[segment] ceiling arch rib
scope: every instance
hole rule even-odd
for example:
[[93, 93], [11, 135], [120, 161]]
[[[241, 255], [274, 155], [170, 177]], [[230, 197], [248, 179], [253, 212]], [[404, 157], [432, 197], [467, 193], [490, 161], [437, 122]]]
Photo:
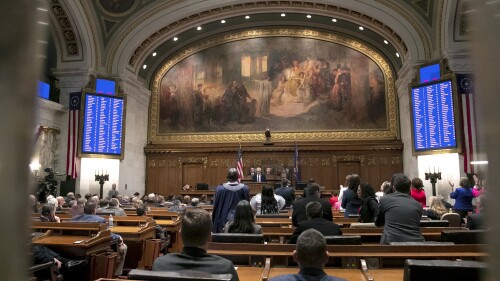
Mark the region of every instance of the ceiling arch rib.
[[[140, 62], [156, 47], [180, 32], [190, 29], [197, 25], [230, 16], [255, 13], [267, 11], [279, 12], [308, 11], [314, 13], [343, 18], [366, 26], [387, 37], [403, 55], [405, 50], [409, 50], [404, 58], [415, 59], [423, 59], [428, 55], [430, 47], [423, 27], [419, 26], [414, 18], [407, 19], [385, 5], [371, 1], [369, 5], [356, 0], [355, 10], [343, 7], [326, 4], [322, 2], [282, 1], [253, 2], [227, 1], [205, 1], [209, 2], [218, 3], [224, 2], [224, 6], [213, 6], [210, 10], [206, 10], [206, 6], [199, 3], [177, 9], [171, 7], [166, 10], [155, 10], [154, 15], [146, 18], [139, 16], [135, 18], [135, 23], [127, 25], [129, 29], [124, 28], [116, 33], [126, 35], [122, 37], [118, 36], [109, 46], [107, 55], [108, 59], [106, 66], [109, 72], [116, 73], [119, 69], [126, 69], [136, 74], [140, 66]], [[168, 23], [164, 22], [164, 18], [177, 19]], [[139, 42], [135, 45], [129, 44], [131, 42]]]

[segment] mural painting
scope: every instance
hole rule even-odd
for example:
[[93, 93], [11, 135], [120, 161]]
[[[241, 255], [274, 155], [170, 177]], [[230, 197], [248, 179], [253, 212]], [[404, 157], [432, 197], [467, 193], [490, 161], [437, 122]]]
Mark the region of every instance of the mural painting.
[[379, 130], [388, 128], [386, 97], [386, 84], [382, 70], [374, 61], [364, 54], [346, 46], [316, 39], [295, 37], [265, 37], [241, 40], [211, 47], [196, 53], [182, 60], [168, 70], [161, 80], [158, 107], [158, 134], [232, 132], [252, 132], [263, 131], [268, 127], [274, 131], [295, 132], [350, 130]]

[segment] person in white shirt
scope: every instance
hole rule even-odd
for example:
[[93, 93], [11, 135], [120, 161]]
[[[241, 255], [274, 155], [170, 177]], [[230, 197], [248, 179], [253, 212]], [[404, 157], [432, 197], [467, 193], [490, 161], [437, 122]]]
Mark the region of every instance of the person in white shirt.
[[282, 196], [274, 194], [273, 187], [264, 185], [262, 188], [262, 192], [256, 195], [251, 199], [250, 204], [253, 210], [257, 214], [278, 214], [280, 209], [282, 209], [285, 205], [285, 200]]

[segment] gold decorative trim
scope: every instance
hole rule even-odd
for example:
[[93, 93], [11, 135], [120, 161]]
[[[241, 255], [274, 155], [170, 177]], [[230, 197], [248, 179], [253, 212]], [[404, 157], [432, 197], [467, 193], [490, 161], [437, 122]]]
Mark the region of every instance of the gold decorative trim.
[[130, 8], [125, 11], [120, 13], [116, 13], [108, 11], [107, 9], [103, 7], [99, 0], [96, 0], [95, 2], [100, 11], [104, 14], [108, 16], [115, 17], [123, 17], [128, 15], [135, 11], [137, 7], [141, 1], [137, 0], [134, 1], [130, 7]]
[[148, 163], [148, 167], [156, 167], [156, 161], [154, 160], [149, 160]]
[[[80, 52], [79, 48], [80, 44], [77, 40], [77, 36], [75, 34], [74, 28], [72, 24], [64, 7], [60, 4], [58, 0], [52, 0], [50, 10], [51, 8], [52, 13], [51, 13], [54, 18], [53, 24], [58, 26], [60, 32], [59, 32], [63, 39], [67, 56], [72, 57], [79, 56]], [[64, 61], [64, 57], [60, 60]]]
[[346, 155], [334, 156], [336, 155], [332, 156], [333, 166], [336, 167], [337, 167], [337, 162], [338, 162], [359, 161], [362, 167], [363, 166], [365, 165], [365, 156], [363, 155]]
[[206, 168], [207, 166], [208, 161], [208, 157], [179, 157], [178, 160], [178, 167], [182, 169], [182, 165], [188, 163], [203, 163], [203, 167]]
[[[403, 60], [408, 50], [407, 46], [399, 35], [391, 28], [380, 21], [358, 11], [331, 5], [301, 1], [259, 1], [216, 8], [199, 12], [171, 23], [155, 32], [146, 39], [141, 42], [131, 55], [128, 62], [130, 67], [135, 67], [135, 71], [138, 71], [140, 64], [136, 63], [141, 61], [148, 55], [160, 44], [159, 42], [165, 41], [179, 30], [185, 29], [186, 25], [193, 25], [204, 20], [208, 20], [212, 18], [222, 18], [229, 15], [233, 15], [237, 11], [239, 12], [250, 9], [254, 12], [263, 10], [281, 8], [306, 10], [322, 15], [332, 17], [332, 16], [354, 20], [379, 32], [393, 43], [402, 55]], [[170, 2], [165, 6], [153, 10], [142, 17], [133, 25], [123, 32], [118, 38], [126, 38], [125, 34], [129, 34], [137, 26], [161, 10], [171, 7], [174, 3]], [[405, 13], [399, 12], [416, 29], [423, 42], [427, 42], [422, 31], [412, 18]], [[115, 44], [112, 50], [112, 59], [118, 48], [119, 44]], [[429, 52], [429, 48], [425, 44], [426, 56]], [[387, 7], [389, 5], [384, 1], [378, 1]], [[111, 66], [111, 60], [108, 64], [108, 70]]]
[[303, 140], [320, 141], [366, 139], [364, 140], [379, 139], [396, 139], [398, 135], [395, 80], [389, 64], [382, 55], [362, 42], [342, 35], [308, 29], [286, 28], [265, 28], [261, 29], [252, 29], [216, 36], [190, 46], [169, 60], [155, 73], [153, 81], [150, 108], [150, 119], [149, 139], [151, 144], [219, 142], [240, 142], [263, 141], [263, 133], [220, 133], [214, 134], [204, 133], [159, 135], [159, 99], [161, 80], [171, 67], [182, 60], [202, 50], [225, 43], [246, 39], [266, 37], [286, 36], [308, 38], [320, 40], [343, 45], [351, 48], [366, 55], [380, 67], [385, 77], [388, 127], [384, 130], [329, 131], [305, 132], [277, 132], [273, 134], [273, 141], [288, 141]]

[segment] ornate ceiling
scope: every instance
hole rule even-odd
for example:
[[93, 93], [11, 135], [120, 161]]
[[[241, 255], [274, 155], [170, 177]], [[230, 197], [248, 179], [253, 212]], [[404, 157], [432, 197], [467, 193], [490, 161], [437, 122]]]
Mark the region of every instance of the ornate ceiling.
[[[406, 59], [431, 58], [436, 44], [435, 31], [439, 22], [444, 1], [424, 0], [357, 0], [275, 1], [197, 0], [86, 0], [70, 1], [52, 0], [51, 5], [51, 22], [57, 32], [53, 32], [61, 62], [68, 61], [90, 60], [84, 56], [85, 51], [92, 56], [91, 67], [107, 74], [116, 75], [125, 69], [133, 73], [148, 83], [156, 69], [169, 57], [200, 40], [205, 40], [212, 36], [247, 29], [263, 27], [284, 27], [289, 26], [309, 28], [346, 35], [362, 41], [380, 52], [390, 63], [396, 73]], [[280, 13], [286, 13], [286, 17], [282, 17]], [[244, 19], [247, 14], [251, 19]], [[174, 36], [180, 40], [174, 41]], [[201, 31], [196, 29], [202, 27]]]

